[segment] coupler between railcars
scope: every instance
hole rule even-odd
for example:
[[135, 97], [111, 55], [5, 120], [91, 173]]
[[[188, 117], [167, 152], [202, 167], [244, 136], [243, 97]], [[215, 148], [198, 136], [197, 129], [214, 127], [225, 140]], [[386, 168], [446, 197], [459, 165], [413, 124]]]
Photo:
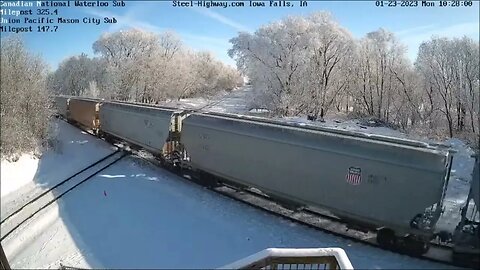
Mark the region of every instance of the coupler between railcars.
[[190, 164], [190, 158], [185, 148], [181, 142], [182, 121], [189, 115], [190, 111], [177, 111], [172, 114], [168, 137], [162, 149], [162, 153], [161, 157], [162, 165], [174, 171], [178, 172], [184, 170], [191, 170], [192, 168]]
[[[433, 205], [422, 213], [417, 214], [410, 222], [410, 229], [401, 233], [395, 231], [390, 228], [381, 228], [377, 233], [377, 242], [382, 246], [388, 249], [394, 249], [404, 253], [419, 256], [427, 253], [430, 247], [430, 243], [434, 236], [434, 227], [439, 218], [442, 211], [442, 206], [443, 196], [438, 203]], [[452, 163], [450, 158], [450, 162], [448, 166]], [[448, 176], [445, 181], [448, 182]]]
[[391, 228], [385, 227], [380, 228], [377, 232], [377, 243], [383, 248], [417, 256], [427, 253], [430, 247], [430, 242], [433, 237], [433, 229], [432, 224], [436, 224], [433, 221], [437, 220], [440, 208], [437, 209], [433, 208], [427, 210], [423, 213], [417, 215], [411, 220], [410, 225], [411, 230], [400, 233]]
[[211, 189], [221, 186], [220, 181], [217, 177], [207, 172], [200, 170], [192, 168], [188, 154], [181, 143], [175, 140], [176, 141], [167, 141], [164, 146], [162, 152], [162, 156], [155, 156], [160, 162], [161, 166], [173, 172], [181, 174], [182, 171], [186, 171], [190, 177], [190, 181]]

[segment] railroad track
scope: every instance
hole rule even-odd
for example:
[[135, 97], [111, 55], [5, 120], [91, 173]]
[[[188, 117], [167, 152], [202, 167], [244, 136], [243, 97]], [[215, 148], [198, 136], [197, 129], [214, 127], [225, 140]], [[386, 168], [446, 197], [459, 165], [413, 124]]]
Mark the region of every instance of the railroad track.
[[[330, 234], [378, 248], [385, 249], [378, 244], [376, 240], [376, 233], [372, 232], [364, 232], [350, 228], [343, 222], [337, 218], [322, 214], [307, 208], [302, 209], [295, 211], [281, 205], [264, 195], [260, 195], [256, 192], [249, 190], [238, 190], [228, 187], [222, 186], [214, 190], [219, 193], [235, 199], [261, 210], [266, 211], [272, 214], [289, 220]], [[432, 243], [432, 245], [427, 253], [423, 255], [417, 255], [405, 251], [394, 249], [388, 250], [393, 252], [408, 256], [456, 266], [459, 266], [452, 261], [452, 251], [450, 247]]]
[[27, 206], [36, 201], [50, 192], [55, 189], [71, 180], [71, 179], [102, 162], [112, 156], [119, 152], [119, 150], [116, 151], [102, 158], [79, 171], [50, 188], [44, 191], [29, 201], [19, 208], [13, 211], [12, 213], [8, 214], [8, 216], [1, 220], [0, 225], [7, 221], [10, 218], [19, 212]]
[[[340, 223], [344, 224], [341, 219], [331, 214], [328, 214], [328, 212], [320, 209], [314, 209], [307, 207], [303, 206], [296, 209], [292, 212], [301, 214], [302, 213], [319, 218], [331, 220]], [[258, 196], [269, 201], [276, 202], [276, 200], [272, 199], [267, 195], [257, 191], [250, 189], [243, 189], [240, 191], [256, 196]], [[431, 246], [433, 246], [444, 249], [451, 249], [452, 245], [449, 243], [440, 243], [436, 241], [432, 240], [430, 243]], [[379, 246], [376, 240], [376, 233], [366, 233], [364, 239], [373, 239], [375, 246]], [[347, 226], [343, 226], [345, 231], [351, 230], [356, 228], [351, 228]]]
[[[386, 250], [377, 243], [376, 238], [376, 233], [370, 232], [365, 233], [355, 229], [350, 228], [343, 222], [337, 218], [306, 208], [299, 210], [293, 210], [288, 207], [283, 206], [276, 201], [264, 194], [254, 191], [222, 183], [217, 186], [208, 184], [201, 180], [196, 179], [190, 172], [181, 171], [175, 169], [170, 166], [166, 166], [153, 157], [149, 158], [138, 155], [138, 151], [133, 151], [132, 153], [144, 160], [156, 166], [161, 167], [176, 175], [181, 177], [187, 181], [193, 182], [218, 194], [241, 202], [271, 214], [314, 229], [358, 243], [381, 249]], [[467, 267], [478, 268], [478, 266], [464, 265], [460, 265], [452, 261], [452, 247], [441, 245], [437, 243], [432, 243], [432, 245], [427, 253], [422, 255], [417, 255], [401, 250], [393, 249], [389, 251], [411, 257], [459, 267]]]
[[116, 151], [108, 155], [79, 171], [38, 195], [14, 211], [1, 221], [1, 236], [0, 241], [2, 241], [11, 234], [23, 224], [29, 220], [41, 211], [77, 187], [86, 182], [102, 171], [108, 168], [128, 155], [128, 152], [121, 150], [116, 150]]
[[454, 266], [479, 268], [473, 265], [460, 265], [452, 259], [453, 252], [450, 246], [441, 245], [437, 243], [431, 243], [431, 247], [427, 253], [422, 255], [413, 254], [405, 250], [393, 249], [386, 249], [380, 246], [376, 240], [376, 233], [370, 232], [366, 233], [350, 228], [343, 222], [336, 218], [313, 211], [309, 209], [303, 209], [298, 211], [294, 211], [285, 207], [270, 199], [248, 190], [238, 190], [223, 186], [224, 187], [215, 188], [214, 191], [247, 204], [263, 211], [266, 211], [272, 214], [309, 227], [318, 230], [359, 243], [408, 256], [435, 262], [442, 263]]

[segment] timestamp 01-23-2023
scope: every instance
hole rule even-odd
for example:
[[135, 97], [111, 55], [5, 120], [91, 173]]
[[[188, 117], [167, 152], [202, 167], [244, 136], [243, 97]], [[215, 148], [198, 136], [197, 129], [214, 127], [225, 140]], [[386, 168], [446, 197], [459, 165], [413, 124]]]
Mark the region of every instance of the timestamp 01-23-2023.
[[377, 7], [473, 7], [473, 0], [450, 0], [428, 1], [406, 0], [388, 0], [384, 1], [378, 0], [374, 2]]

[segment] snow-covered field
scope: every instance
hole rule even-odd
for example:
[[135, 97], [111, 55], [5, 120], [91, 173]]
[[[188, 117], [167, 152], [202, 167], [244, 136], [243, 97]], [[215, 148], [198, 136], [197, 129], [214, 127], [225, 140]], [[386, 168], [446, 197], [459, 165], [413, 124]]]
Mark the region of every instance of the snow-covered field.
[[[3, 181], [0, 190], [2, 199], [11, 193], [17, 191], [17, 189], [25, 185], [29, 184], [34, 177], [38, 166], [38, 160], [30, 155], [25, 154], [20, 157], [18, 161], [10, 163], [8, 162], [2, 162], [1, 173], [0, 179], [7, 179]], [[18, 170], [18, 167], [25, 168], [24, 170]], [[2, 208], [2, 217], [4, 212]]]
[[[63, 197], [30, 220], [5, 239], [2, 244], [13, 268], [55, 268], [62, 265], [91, 268], [210, 268], [219, 267], [270, 247], [339, 247], [345, 249], [355, 268], [449, 268], [447, 266], [405, 256], [356, 243], [314, 230], [271, 215], [198, 186], [135, 157], [128, 157], [110, 167]], [[11, 192], [2, 197], [2, 208], [11, 209], [18, 200], [45, 188], [113, 151], [111, 146], [61, 121], [56, 121], [59, 127], [59, 139], [57, 151], [49, 151], [35, 163], [35, 169], [23, 167], [23, 161], [11, 164], [2, 162], [1, 186], [9, 184]], [[24, 170], [36, 170], [36, 176], [18, 183], [16, 187], [10, 181]], [[3, 174], [4, 166], [10, 166], [10, 174]]]
[[191, 98], [171, 101], [163, 103], [162, 105], [178, 108], [209, 111], [229, 113], [237, 113], [244, 114], [248, 112], [247, 105], [247, 100], [249, 99], [251, 92], [251, 87], [243, 87], [238, 89], [231, 92], [223, 92], [213, 97], [208, 99], [204, 98]]

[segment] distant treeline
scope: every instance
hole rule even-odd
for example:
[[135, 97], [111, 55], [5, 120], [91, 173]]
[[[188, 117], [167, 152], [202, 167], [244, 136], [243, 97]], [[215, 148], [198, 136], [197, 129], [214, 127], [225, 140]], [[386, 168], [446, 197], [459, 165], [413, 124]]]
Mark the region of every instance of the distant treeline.
[[53, 109], [49, 97], [53, 94], [61, 94], [154, 103], [168, 99], [213, 95], [221, 91], [230, 91], [243, 84], [243, 78], [236, 69], [215, 60], [211, 54], [206, 52], [195, 52], [183, 46], [175, 34], [169, 32], [158, 34], [133, 29], [102, 35], [93, 45], [94, 52], [99, 56], [92, 58], [84, 54], [67, 58], [61, 63], [56, 71], [50, 72], [48, 66], [41, 58], [27, 51], [22, 40], [16, 36], [1, 39], [1, 148], [2, 158], [15, 157], [17, 153], [33, 152], [39, 153], [49, 143], [49, 122]]
[[48, 77], [48, 86], [54, 93], [81, 96], [87, 96], [150, 103], [155, 103], [169, 99], [176, 99], [199, 96], [208, 96], [224, 90], [229, 91], [243, 83], [243, 79], [237, 70], [218, 61], [208, 52], [195, 52], [185, 47], [174, 33], [168, 32], [157, 34], [134, 29], [104, 34], [93, 44], [93, 50], [98, 57], [91, 58], [84, 54], [70, 57], [61, 62], [57, 70]]

